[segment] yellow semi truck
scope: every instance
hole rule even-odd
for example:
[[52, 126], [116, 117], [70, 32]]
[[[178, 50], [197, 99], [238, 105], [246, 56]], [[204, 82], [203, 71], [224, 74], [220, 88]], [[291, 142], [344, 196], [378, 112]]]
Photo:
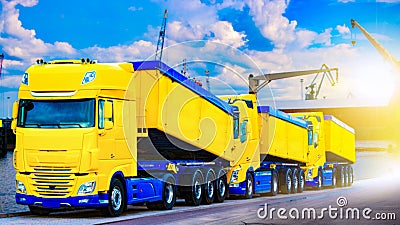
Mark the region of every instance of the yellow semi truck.
[[[83, 59], [79, 60], [59, 60], [48, 62], [41, 60], [29, 68], [23, 76], [19, 92], [19, 100], [14, 103], [12, 128], [16, 134], [16, 145], [14, 153], [14, 166], [16, 170], [16, 202], [28, 206], [33, 214], [48, 214], [52, 208], [68, 207], [79, 208], [100, 208], [106, 215], [119, 216], [130, 204], [145, 203], [150, 209], [172, 209], [177, 198], [183, 198], [188, 205], [210, 204], [223, 201], [228, 194], [241, 195], [250, 198], [256, 193], [267, 193], [271, 194], [301, 192], [307, 183], [321, 187], [337, 178], [331, 174], [350, 174], [351, 169], [344, 169], [337, 173], [332, 169], [345, 168], [354, 160], [346, 161], [354, 149], [345, 149], [343, 153], [334, 143], [341, 134], [343, 123], [328, 124], [323, 116], [289, 115], [271, 107], [257, 106], [256, 94], [217, 97], [160, 61], [146, 61], [127, 63], [101, 63]], [[326, 162], [327, 152], [344, 160], [340, 162]], [[328, 141], [322, 142], [325, 127], [332, 127]], [[354, 141], [354, 133], [345, 137], [345, 146]], [[326, 143], [331, 144], [326, 152]]]

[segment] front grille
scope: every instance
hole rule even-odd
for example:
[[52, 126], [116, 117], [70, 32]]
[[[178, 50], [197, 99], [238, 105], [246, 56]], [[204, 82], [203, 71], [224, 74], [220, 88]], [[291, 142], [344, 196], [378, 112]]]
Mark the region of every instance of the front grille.
[[71, 169], [65, 168], [35, 168], [32, 178], [32, 184], [35, 188], [34, 190], [38, 196], [47, 197], [63, 197], [71, 195], [75, 182], [75, 178], [73, 173], [71, 173]]

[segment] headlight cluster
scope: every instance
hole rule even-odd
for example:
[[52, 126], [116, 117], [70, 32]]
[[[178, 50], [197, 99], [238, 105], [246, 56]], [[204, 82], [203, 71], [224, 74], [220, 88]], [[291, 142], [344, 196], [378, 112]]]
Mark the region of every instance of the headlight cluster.
[[92, 182], [87, 182], [81, 185], [79, 189], [77, 194], [79, 195], [80, 194], [90, 194], [94, 192], [96, 186], [96, 182], [94, 181], [90, 181]]
[[238, 179], [238, 174], [241, 169], [242, 168], [237, 168], [239, 169], [235, 169], [232, 173], [230, 183], [233, 183], [237, 181]]
[[16, 180], [16, 189], [18, 193], [21, 193], [26, 194], [27, 192], [26, 193], [26, 188], [23, 182], [22, 182], [18, 180]]

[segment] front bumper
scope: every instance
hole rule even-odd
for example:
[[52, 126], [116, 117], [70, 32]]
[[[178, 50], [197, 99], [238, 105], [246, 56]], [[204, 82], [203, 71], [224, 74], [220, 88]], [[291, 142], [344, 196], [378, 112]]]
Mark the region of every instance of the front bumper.
[[76, 208], [80, 207], [85, 208], [100, 208], [108, 206], [108, 194], [104, 194], [85, 196], [79, 196], [63, 198], [44, 198], [28, 195], [17, 193], [16, 196], [16, 203], [24, 205], [33, 205], [46, 208]]

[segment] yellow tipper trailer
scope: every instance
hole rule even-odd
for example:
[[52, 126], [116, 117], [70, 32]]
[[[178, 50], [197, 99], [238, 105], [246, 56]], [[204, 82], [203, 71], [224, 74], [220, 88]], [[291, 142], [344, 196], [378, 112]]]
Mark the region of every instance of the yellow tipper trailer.
[[355, 149], [355, 130], [343, 122], [331, 115], [324, 115], [325, 129], [325, 133], [326, 141], [325, 139], [326, 157], [327, 161], [347, 162], [352, 163], [356, 163], [356, 157], [354, 149]]

